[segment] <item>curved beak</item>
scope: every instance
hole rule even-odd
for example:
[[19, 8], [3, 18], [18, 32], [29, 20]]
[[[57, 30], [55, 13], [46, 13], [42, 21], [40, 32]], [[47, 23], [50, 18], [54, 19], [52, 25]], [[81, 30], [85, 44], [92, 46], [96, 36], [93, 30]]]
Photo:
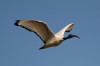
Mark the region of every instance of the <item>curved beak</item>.
[[76, 37], [76, 38], [80, 39], [80, 37], [76, 35], [72, 35], [72, 37]]
[[68, 36], [63, 38], [64, 40], [69, 39], [75, 37], [79, 39], [80, 39], [80, 37], [76, 35], [70, 34]]

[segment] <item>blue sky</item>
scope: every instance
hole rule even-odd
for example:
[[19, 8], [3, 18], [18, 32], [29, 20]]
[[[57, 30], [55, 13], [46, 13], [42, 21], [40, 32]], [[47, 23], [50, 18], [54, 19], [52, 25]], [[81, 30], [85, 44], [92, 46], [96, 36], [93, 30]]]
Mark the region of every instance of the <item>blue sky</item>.
[[[0, 66], [43, 66], [100, 66], [100, 0], [0, 0], [0, 31]], [[65, 33], [65, 37], [66, 36], [71, 33], [80, 36], [81, 39], [79, 40], [74, 38], [63, 42], [60, 46], [52, 48], [45, 49], [40, 51], [38, 49], [43, 43], [35, 34], [19, 27], [15, 26], [14, 25], [16, 19], [26, 19], [41, 20], [47, 23], [50, 28], [56, 33], [57, 32], [65, 26], [70, 23], [75, 23], [75, 25], [73, 29], [70, 33]]]

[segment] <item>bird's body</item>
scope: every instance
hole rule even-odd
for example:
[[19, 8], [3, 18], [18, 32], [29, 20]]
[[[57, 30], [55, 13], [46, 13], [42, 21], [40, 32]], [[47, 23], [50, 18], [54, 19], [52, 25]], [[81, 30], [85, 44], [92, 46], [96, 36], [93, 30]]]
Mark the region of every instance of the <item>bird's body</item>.
[[16, 21], [15, 25], [18, 26], [20, 26], [24, 28], [37, 34], [44, 43], [44, 45], [39, 49], [44, 49], [49, 47], [58, 46], [60, 44], [62, 44], [60, 43], [67, 39], [75, 37], [80, 38], [76, 35], [70, 34], [66, 37], [64, 37], [64, 32], [70, 32], [72, 29], [74, 25], [73, 23], [70, 24], [65, 27], [57, 33], [55, 34], [50, 30], [46, 24], [47, 23], [41, 22], [43, 21], [33, 20], [16, 20]]
[[56, 35], [55, 36], [49, 39], [46, 44], [45, 44], [40, 48], [45, 48], [57, 46], [60, 44], [61, 44], [61, 43], [63, 40], [60, 36]]

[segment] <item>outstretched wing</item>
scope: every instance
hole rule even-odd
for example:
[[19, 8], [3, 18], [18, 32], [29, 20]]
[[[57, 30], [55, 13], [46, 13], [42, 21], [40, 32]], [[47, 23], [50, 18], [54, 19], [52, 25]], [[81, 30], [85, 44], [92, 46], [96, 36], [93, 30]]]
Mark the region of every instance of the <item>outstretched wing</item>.
[[72, 29], [74, 25], [74, 23], [72, 23], [68, 25], [61, 30], [57, 33], [55, 34], [61, 36], [63, 39], [64, 33], [65, 32], [70, 32]]
[[37, 34], [44, 43], [46, 43], [50, 37], [54, 36], [53, 32], [52, 32], [44, 22], [36, 20], [16, 20], [16, 21], [15, 25], [18, 26], [20, 26], [24, 28]]
[[74, 26], [74, 23], [70, 23], [72, 24], [67, 25], [65, 32], [70, 32]]

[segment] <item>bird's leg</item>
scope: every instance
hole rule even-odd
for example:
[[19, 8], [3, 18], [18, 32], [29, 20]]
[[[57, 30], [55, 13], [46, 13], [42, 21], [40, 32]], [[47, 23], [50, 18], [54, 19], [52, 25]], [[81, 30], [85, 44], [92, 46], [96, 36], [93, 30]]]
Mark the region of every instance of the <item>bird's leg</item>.
[[43, 46], [39, 48], [39, 50], [47, 48], [46, 44], [45, 46], [44, 44]]
[[38, 49], [40, 50], [46, 48], [43, 46]]

